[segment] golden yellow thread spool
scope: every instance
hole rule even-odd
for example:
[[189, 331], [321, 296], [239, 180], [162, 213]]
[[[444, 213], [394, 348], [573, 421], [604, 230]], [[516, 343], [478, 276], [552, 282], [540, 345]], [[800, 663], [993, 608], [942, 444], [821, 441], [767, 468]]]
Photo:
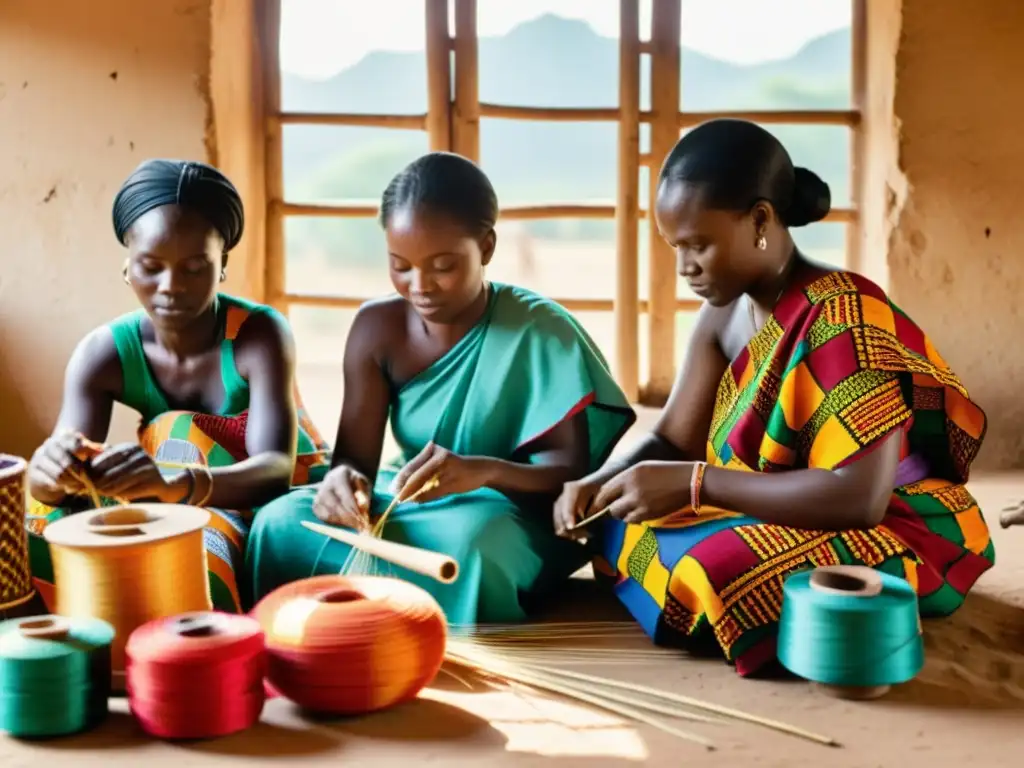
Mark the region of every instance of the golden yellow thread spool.
[[43, 533], [50, 546], [56, 596], [54, 613], [73, 618], [99, 618], [116, 628], [112, 651], [113, 691], [124, 690], [125, 646], [130, 634], [138, 627], [152, 620], [188, 612], [212, 610], [203, 529], [211, 516], [205, 509], [183, 505], [137, 504], [94, 510], [66, 517], [48, 526]]

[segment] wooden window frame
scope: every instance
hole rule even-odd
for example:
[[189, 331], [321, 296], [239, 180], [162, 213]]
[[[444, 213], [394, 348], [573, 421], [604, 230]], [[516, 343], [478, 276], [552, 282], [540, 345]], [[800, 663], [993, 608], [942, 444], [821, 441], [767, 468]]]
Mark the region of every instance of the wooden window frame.
[[[860, 264], [863, 147], [862, 114], [865, 106], [866, 0], [852, 0], [851, 109], [816, 111], [741, 111], [690, 112], [680, 109], [681, 0], [654, 0], [649, 42], [640, 39], [639, 0], [620, 0], [619, 71], [619, 106], [615, 108], [547, 108], [512, 106], [479, 102], [478, 76], [477, 0], [425, 0], [428, 110], [425, 114], [407, 115], [281, 112], [279, 47], [281, 0], [259, 0], [259, 25], [265, 117], [266, 223], [263, 300], [286, 314], [291, 306], [356, 308], [371, 297], [292, 293], [285, 289], [284, 223], [287, 216], [376, 217], [377, 201], [351, 201], [327, 205], [289, 203], [284, 198], [282, 133], [284, 125], [358, 126], [428, 131], [430, 149], [453, 151], [479, 162], [480, 118], [541, 121], [614, 122], [618, 124], [617, 192], [614, 204], [555, 203], [501, 208], [501, 219], [592, 218], [616, 220], [616, 296], [606, 299], [553, 298], [570, 311], [612, 311], [615, 318], [614, 374], [631, 401], [649, 405], [663, 405], [675, 380], [675, 313], [699, 309], [700, 300], [676, 297], [676, 277], [671, 249], [660, 237], [649, 237], [649, 300], [639, 299], [639, 221], [649, 214], [639, 206], [640, 168], [649, 167], [649, 200], [655, 199], [656, 166], [678, 139], [680, 130], [712, 118], [731, 117], [767, 124], [832, 125], [851, 129], [851, 208], [834, 209], [824, 221], [847, 224], [846, 267], [856, 270]], [[646, 312], [650, 318], [649, 361], [645, 381], [639, 369], [639, 316]], [[640, 55], [651, 56], [651, 110], [640, 110]], [[650, 125], [650, 152], [639, 152], [640, 125]], [[454, 34], [449, 33], [449, 3], [454, 4]]]

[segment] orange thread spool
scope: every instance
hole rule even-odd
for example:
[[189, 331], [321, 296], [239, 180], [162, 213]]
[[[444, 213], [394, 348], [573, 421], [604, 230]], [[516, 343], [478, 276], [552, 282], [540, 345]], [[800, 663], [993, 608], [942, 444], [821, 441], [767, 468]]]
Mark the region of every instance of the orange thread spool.
[[390, 707], [412, 699], [435, 678], [444, 660], [448, 628], [442, 609], [431, 595], [416, 585], [394, 578], [365, 576], [351, 577], [329, 575], [314, 577], [285, 585], [263, 598], [251, 612], [265, 632], [269, 681], [279, 694], [308, 710], [341, 715], [361, 714]]

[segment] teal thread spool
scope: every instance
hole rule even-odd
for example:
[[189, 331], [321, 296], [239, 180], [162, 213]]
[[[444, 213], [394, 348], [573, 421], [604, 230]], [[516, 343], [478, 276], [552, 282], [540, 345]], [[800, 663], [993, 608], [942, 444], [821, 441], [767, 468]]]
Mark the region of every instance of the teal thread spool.
[[15, 737], [40, 738], [68, 735], [93, 728], [107, 716], [110, 691], [111, 661], [110, 645], [114, 636], [114, 627], [98, 619], [72, 619], [51, 615], [11, 620], [0, 623], [0, 729]]
[[888, 692], [892, 686], [910, 680], [920, 671], [924, 661], [923, 641], [916, 593], [906, 580], [862, 566], [830, 566], [794, 574], [784, 583], [778, 642], [778, 659], [787, 669], [803, 678], [820, 684], [825, 691], [840, 698], [863, 700], [877, 698]]

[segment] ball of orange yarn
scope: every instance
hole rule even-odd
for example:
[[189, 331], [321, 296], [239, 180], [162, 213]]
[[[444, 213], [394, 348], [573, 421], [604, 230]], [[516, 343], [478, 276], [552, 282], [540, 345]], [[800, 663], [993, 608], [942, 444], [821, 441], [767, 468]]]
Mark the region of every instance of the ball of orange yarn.
[[431, 595], [416, 585], [395, 578], [367, 576], [351, 577], [329, 575], [314, 577], [286, 585], [265, 596], [251, 612], [265, 632], [267, 655], [267, 679], [280, 694], [306, 709], [331, 714], [359, 714], [387, 708], [414, 698], [437, 675], [444, 658], [448, 627], [442, 609]]

